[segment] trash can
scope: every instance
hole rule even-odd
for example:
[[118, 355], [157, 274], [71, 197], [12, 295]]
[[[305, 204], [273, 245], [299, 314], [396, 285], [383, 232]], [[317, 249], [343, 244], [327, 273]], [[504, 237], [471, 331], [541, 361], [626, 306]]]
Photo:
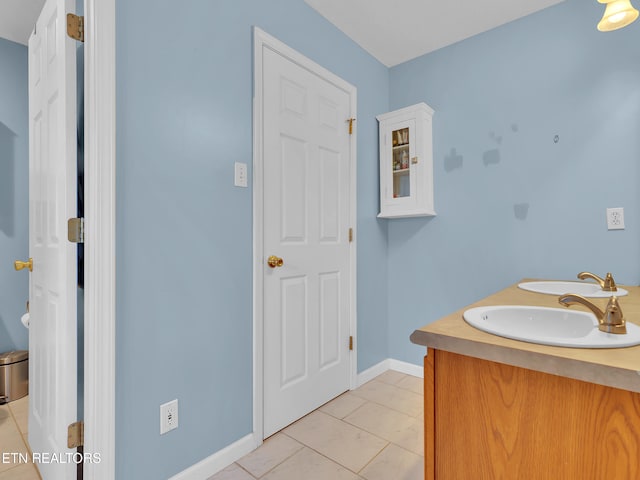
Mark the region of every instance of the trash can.
[[0, 354], [0, 404], [10, 402], [22, 398], [28, 394], [28, 351], [23, 350], [19, 351], [13, 351]]

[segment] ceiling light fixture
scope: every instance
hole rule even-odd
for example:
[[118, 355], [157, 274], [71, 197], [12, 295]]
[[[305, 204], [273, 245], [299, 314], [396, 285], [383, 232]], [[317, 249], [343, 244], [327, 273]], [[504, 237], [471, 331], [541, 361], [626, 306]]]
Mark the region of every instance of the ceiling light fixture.
[[639, 11], [632, 6], [629, 0], [598, 0], [599, 3], [606, 3], [606, 8], [604, 14], [597, 26], [598, 31], [613, 31], [624, 27], [635, 21], [639, 15]]

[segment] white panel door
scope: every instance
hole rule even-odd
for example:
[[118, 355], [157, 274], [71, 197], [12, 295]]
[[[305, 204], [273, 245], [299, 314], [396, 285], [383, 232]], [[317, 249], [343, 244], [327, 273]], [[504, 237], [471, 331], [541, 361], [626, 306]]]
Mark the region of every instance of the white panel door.
[[[30, 257], [34, 258], [30, 284], [29, 373], [30, 377], [29, 442], [33, 453], [63, 456], [74, 453], [67, 446], [67, 426], [76, 421], [77, 410], [76, 333], [77, 313], [76, 298], [77, 272], [76, 245], [67, 241], [66, 219], [76, 216], [76, 194], [77, 176], [76, 153], [76, 44], [66, 34], [66, 13], [75, 11], [75, 0], [47, 0], [29, 42], [30, 185], [29, 190]], [[76, 465], [68, 462], [40, 462], [39, 467], [43, 480], [75, 479]]]
[[[350, 212], [350, 138], [346, 121], [350, 116], [350, 95], [335, 85], [265, 47], [263, 56], [264, 148], [264, 357], [264, 434], [265, 438], [348, 389], [350, 385], [349, 331], [350, 297], [350, 248], [348, 235]], [[265, 263], [271, 254], [283, 259], [283, 266], [272, 268]]]

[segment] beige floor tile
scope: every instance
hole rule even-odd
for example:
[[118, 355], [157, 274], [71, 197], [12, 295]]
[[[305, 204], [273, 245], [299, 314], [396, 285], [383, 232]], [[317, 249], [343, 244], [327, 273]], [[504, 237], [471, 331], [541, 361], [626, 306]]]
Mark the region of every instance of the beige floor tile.
[[4, 457], [0, 457], [0, 472], [4, 472], [11, 469], [12, 470], [16, 468], [18, 464], [13, 462], [14, 454], [28, 455], [28, 450], [6, 404], [0, 407], [0, 452], [6, 455], [11, 455], [9, 462], [4, 463]]
[[419, 415], [423, 409], [423, 396], [417, 394], [411, 391], [399, 388], [376, 380], [373, 380], [352, 391], [353, 394], [382, 405], [409, 415], [415, 417]]
[[348, 415], [363, 405], [367, 401], [359, 397], [354, 395], [349, 392], [346, 392], [333, 400], [322, 406], [319, 410], [341, 419]]
[[299, 450], [303, 448], [303, 445], [291, 438], [281, 433], [277, 433], [265, 441], [260, 447], [236, 462], [255, 477], [260, 477], [290, 457]]
[[0, 426], [1, 428], [4, 423], [12, 421], [11, 420], [11, 415], [10, 413], [8, 404], [0, 404]]
[[14, 401], [8, 404], [9, 408], [13, 415], [20, 431], [26, 437], [28, 430], [28, 410], [29, 406], [28, 401], [28, 395], [22, 398]]
[[13, 468], [10, 470], [0, 473], [0, 480], [40, 480], [40, 477], [37, 471], [35, 466], [32, 464], [23, 464]]
[[365, 465], [386, 446], [387, 442], [365, 431], [341, 421], [323, 412], [315, 411], [285, 429], [284, 433], [288, 435], [354, 472], [358, 472]]
[[418, 419], [381, 405], [374, 403], [368, 402], [351, 414], [343, 419], [344, 421], [360, 428], [389, 441], [399, 445], [419, 455], [423, 455], [424, 445], [422, 422]]
[[239, 465], [234, 463], [206, 480], [254, 480], [254, 477], [241, 468]]
[[424, 395], [423, 388], [423, 379], [415, 376], [407, 375], [395, 385], [404, 389], [410, 390], [420, 395]]
[[393, 443], [420, 456], [424, 457], [424, 420], [416, 418], [410, 426], [397, 434], [399, 435], [392, 440]]
[[378, 381], [393, 385], [395, 385], [406, 377], [407, 375], [397, 371], [393, 370], [388, 370], [374, 378]]
[[260, 480], [357, 480], [359, 477], [340, 465], [317, 453], [310, 449], [305, 447], [266, 475]]
[[395, 445], [391, 444], [367, 465], [360, 473], [362, 477], [368, 480], [422, 480], [424, 475], [424, 459], [418, 455], [403, 449]]

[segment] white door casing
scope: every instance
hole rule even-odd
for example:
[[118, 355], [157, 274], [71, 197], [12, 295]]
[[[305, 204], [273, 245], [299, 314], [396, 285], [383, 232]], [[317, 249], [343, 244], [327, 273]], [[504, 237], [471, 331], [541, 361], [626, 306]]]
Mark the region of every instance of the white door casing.
[[[30, 379], [29, 426], [29, 442], [33, 453], [64, 455], [74, 452], [67, 448], [67, 426], [77, 420], [77, 359], [76, 338], [77, 312], [76, 299], [77, 277], [77, 246], [67, 241], [67, 219], [76, 216], [77, 155], [76, 128], [76, 44], [66, 34], [66, 13], [75, 10], [75, 0], [47, 0], [29, 42], [29, 72], [30, 170], [29, 189], [29, 248], [33, 263], [30, 285], [29, 371]], [[74, 478], [75, 463], [42, 462], [39, 466], [43, 479], [50, 480]]]
[[[254, 163], [254, 202], [260, 203], [262, 223], [253, 227], [261, 232], [261, 242], [256, 241], [256, 275], [262, 276], [256, 287], [262, 284], [262, 295], [256, 295], [256, 313], [261, 307], [263, 334], [263, 360], [255, 368], [263, 368], [263, 415], [262, 438], [269, 436], [352, 386], [355, 360], [349, 350], [349, 335], [355, 331], [355, 248], [349, 241], [349, 229], [354, 223], [355, 199], [355, 137], [349, 134], [348, 119], [355, 116], [355, 88], [282, 45], [274, 52], [273, 39], [256, 29], [256, 41], [268, 39], [272, 46], [256, 46], [256, 64], [260, 55], [260, 72], [256, 68], [256, 107], [263, 121], [257, 136], [261, 141]], [[270, 254], [283, 258], [283, 267], [270, 268], [266, 262]]]
[[83, 480], [111, 480], [116, 478], [115, 465], [115, 100], [115, 0], [84, 0], [85, 28], [84, 61], [85, 75], [85, 155], [84, 181], [85, 197], [85, 236], [84, 265], [85, 269], [84, 364], [84, 452], [88, 454], [100, 454], [100, 462], [84, 462]]

